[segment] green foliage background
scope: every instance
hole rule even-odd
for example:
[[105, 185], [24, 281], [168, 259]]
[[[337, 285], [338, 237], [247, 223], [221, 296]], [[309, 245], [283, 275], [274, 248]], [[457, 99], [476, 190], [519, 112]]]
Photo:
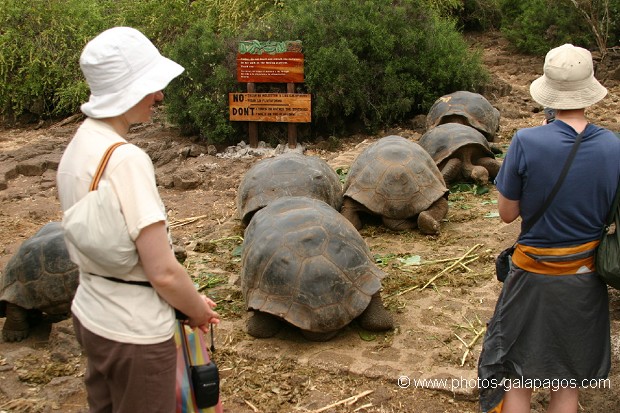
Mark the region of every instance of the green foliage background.
[[[596, 44], [591, 29], [569, 0], [261, 0], [4, 0], [0, 4], [0, 116], [2, 120], [55, 118], [74, 114], [88, 97], [88, 88], [79, 69], [78, 60], [85, 43], [105, 29], [119, 25], [133, 26], [146, 34], [163, 53], [182, 64], [187, 70], [166, 89], [166, 108], [171, 120], [187, 132], [209, 142], [232, 142], [242, 139], [242, 124], [228, 122], [228, 92], [245, 90], [235, 79], [236, 46], [240, 40], [302, 40], [304, 49], [306, 82], [297, 86], [298, 91], [312, 93], [313, 122], [307, 133], [331, 135], [350, 132], [352, 127], [368, 131], [395, 125], [418, 113], [424, 113], [438, 96], [460, 89], [475, 90], [485, 81], [485, 72], [478, 53], [467, 47], [462, 31], [500, 29], [519, 51], [543, 54], [552, 47], [568, 42], [595, 50]], [[620, 0], [609, 0], [610, 20], [608, 46], [616, 46], [620, 37], [619, 28]], [[604, 0], [578, 0], [599, 9]], [[277, 86], [260, 84], [261, 91], [280, 91]]]
[[[597, 50], [597, 44], [590, 25], [570, 0], [500, 0], [501, 24], [501, 30], [505, 37], [521, 52], [543, 55], [550, 49], [566, 43], [570, 43], [593, 50]], [[620, 39], [620, 0], [578, 0], [577, 2], [583, 10], [591, 10], [598, 16], [600, 23], [604, 14], [604, 4], [608, 2], [609, 10], [608, 47], [617, 46]]]
[[397, 2], [382, 0], [352, 2], [347, 0], [292, 0], [287, 2], [280, 13], [274, 14], [243, 33], [248, 38], [287, 40], [284, 36], [302, 40], [305, 58], [305, 88], [312, 96], [313, 128], [317, 131], [332, 134], [344, 133], [352, 125], [367, 131], [372, 131], [404, 121], [414, 114], [426, 112], [439, 96], [460, 89], [475, 89], [486, 80], [486, 73], [482, 66], [479, 53], [470, 50], [450, 18], [442, 18], [422, 0], [405, 0]]

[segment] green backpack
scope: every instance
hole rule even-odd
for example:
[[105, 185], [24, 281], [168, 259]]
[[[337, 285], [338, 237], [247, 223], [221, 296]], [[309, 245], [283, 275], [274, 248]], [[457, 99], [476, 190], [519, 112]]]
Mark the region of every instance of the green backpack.
[[620, 289], [620, 209], [619, 205], [620, 199], [620, 186], [616, 193], [612, 207], [606, 221], [606, 224], [600, 239], [595, 258], [596, 262], [596, 271], [603, 280], [610, 286], [616, 289]]

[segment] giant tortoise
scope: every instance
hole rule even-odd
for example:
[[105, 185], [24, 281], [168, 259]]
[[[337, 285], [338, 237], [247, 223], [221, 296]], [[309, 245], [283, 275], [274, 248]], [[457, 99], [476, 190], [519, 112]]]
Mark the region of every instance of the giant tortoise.
[[35, 235], [22, 243], [18, 250], [8, 262], [0, 281], [0, 316], [6, 316], [2, 334], [4, 341], [10, 342], [23, 340], [29, 335], [30, 322], [33, 317], [38, 317], [43, 313], [55, 316], [68, 316], [70, 312], [70, 305], [79, 283], [79, 274], [78, 267], [71, 261], [64, 241], [63, 230], [60, 222], [51, 222], [42, 227]]
[[326, 202], [336, 210], [340, 210], [342, 202], [342, 185], [336, 172], [321, 158], [314, 156], [308, 156], [297, 153], [285, 153], [275, 157], [263, 159], [252, 166], [246, 173], [240, 183], [237, 194], [237, 209], [243, 223], [247, 225], [254, 214], [270, 202], [283, 196], [306, 196]]
[[248, 310], [253, 312], [247, 323], [247, 330], [250, 335], [260, 338], [272, 337], [279, 331], [284, 321], [299, 328], [304, 336], [310, 340], [321, 341], [330, 339], [355, 318], [364, 329], [375, 331], [387, 330], [393, 327], [392, 317], [383, 306], [380, 295], [381, 281], [386, 274], [377, 267], [364, 240], [354, 227], [331, 206], [322, 201], [306, 197], [282, 197], [272, 202], [255, 214], [245, 231], [243, 246], [241, 282], [243, 296]]
[[440, 220], [444, 218], [448, 210], [448, 190], [437, 166], [429, 154], [418, 144], [399, 136], [392, 135], [380, 139], [365, 149], [355, 160], [351, 166], [345, 182], [343, 204], [341, 212], [358, 230], [363, 227], [363, 214], [378, 216], [387, 228], [398, 231], [418, 228], [423, 234], [437, 234], [440, 229]]
[[480, 132], [471, 127], [456, 123], [447, 123], [436, 126], [425, 133], [418, 142], [432, 157], [440, 170], [446, 183], [449, 184], [460, 180], [474, 182], [481, 185], [485, 185], [496, 176], [499, 171], [500, 165], [490, 147], [488, 142]]
[[450, 123], [459, 123], [473, 127], [483, 134], [489, 142], [493, 142], [499, 129], [500, 119], [500, 112], [483, 96], [477, 93], [466, 91], [457, 91], [453, 93], [445, 95], [437, 99], [429, 111], [426, 122], [428, 130], [441, 124]]

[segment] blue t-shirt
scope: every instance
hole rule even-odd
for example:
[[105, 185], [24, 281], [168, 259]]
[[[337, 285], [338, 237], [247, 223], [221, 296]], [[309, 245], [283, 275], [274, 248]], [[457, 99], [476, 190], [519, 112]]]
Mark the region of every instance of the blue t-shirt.
[[[599, 238], [620, 180], [620, 140], [612, 131], [588, 123], [575, 158], [563, 183], [552, 203], [527, 234], [521, 234], [519, 243], [537, 247], [562, 247], [582, 244]], [[523, 225], [529, 221], [542, 205], [557, 181], [577, 135], [573, 128], [559, 119], [547, 125], [518, 130], [514, 136], [496, 180], [497, 189], [507, 199], [520, 201], [520, 213]]]

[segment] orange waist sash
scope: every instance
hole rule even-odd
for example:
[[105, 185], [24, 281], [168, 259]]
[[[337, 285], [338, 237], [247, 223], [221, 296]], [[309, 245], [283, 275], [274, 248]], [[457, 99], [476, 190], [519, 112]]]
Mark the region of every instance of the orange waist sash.
[[582, 273], [595, 272], [595, 266], [594, 257], [599, 241], [595, 240], [584, 244], [569, 247], [551, 248], [545, 248], [535, 247], [518, 244], [513, 254], [512, 259], [514, 264], [524, 270], [530, 272], [549, 275], [570, 275]]

